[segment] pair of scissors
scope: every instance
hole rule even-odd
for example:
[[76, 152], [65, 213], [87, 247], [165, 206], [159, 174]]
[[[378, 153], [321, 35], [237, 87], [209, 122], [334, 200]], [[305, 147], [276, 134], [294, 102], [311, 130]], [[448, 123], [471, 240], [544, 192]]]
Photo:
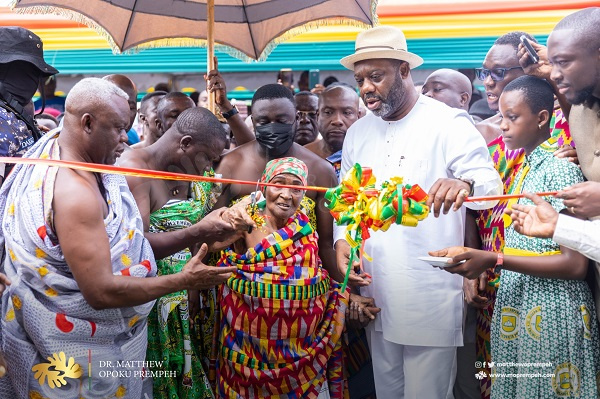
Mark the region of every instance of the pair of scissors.
[[[259, 189], [260, 178], [257, 182], [255, 189], [251, 194], [251, 216], [254, 216], [256, 207], [257, 197], [257, 193]], [[252, 233], [253, 228], [251, 225], [248, 229], [248, 233]]]

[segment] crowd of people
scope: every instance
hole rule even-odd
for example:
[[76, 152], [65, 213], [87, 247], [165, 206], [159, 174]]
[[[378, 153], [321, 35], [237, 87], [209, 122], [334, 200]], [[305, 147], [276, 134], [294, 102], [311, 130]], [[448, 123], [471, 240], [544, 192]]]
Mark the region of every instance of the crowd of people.
[[[24, 28], [0, 28], [0, 158], [0, 292], [0, 398], [375, 398], [478, 399], [600, 397], [600, 243], [598, 219], [600, 215], [600, 35], [600, 8], [587, 8], [568, 15], [557, 24], [544, 47], [526, 32], [509, 32], [497, 39], [475, 73], [485, 87], [484, 99], [473, 102], [473, 80], [456, 69], [438, 69], [417, 86], [410, 73], [425, 61], [409, 50], [402, 30], [382, 25], [359, 33], [354, 52], [339, 61], [355, 75], [356, 87], [336, 81], [297, 93], [286, 79], [255, 90], [247, 122], [227, 97], [226, 81], [216, 68], [205, 76], [208, 89], [194, 99], [183, 93], [156, 89], [137, 102], [138, 90], [130, 77], [119, 75], [81, 79], [62, 101], [54, 95], [57, 70], [44, 61], [42, 40]], [[370, 167], [379, 183], [398, 176], [425, 189], [431, 214], [414, 228], [395, 224], [365, 240], [363, 260], [353, 262], [345, 226], [336, 224], [326, 205], [325, 193], [307, 186], [334, 187], [355, 164]], [[130, 168], [208, 177], [199, 181], [147, 178]], [[128, 168], [127, 175], [88, 169], [88, 163]], [[137, 118], [144, 139], [133, 145], [131, 133]], [[472, 110], [483, 100], [492, 116], [482, 118]], [[202, 106], [210, 94], [215, 98], [217, 116]], [[442, 258], [447, 264], [432, 268], [425, 255]], [[60, 110], [60, 114], [40, 117], [46, 106]], [[523, 42], [528, 41], [540, 60], [533, 61]], [[40, 104], [31, 103], [37, 89], [42, 95]], [[16, 157], [41, 160], [18, 164]]]

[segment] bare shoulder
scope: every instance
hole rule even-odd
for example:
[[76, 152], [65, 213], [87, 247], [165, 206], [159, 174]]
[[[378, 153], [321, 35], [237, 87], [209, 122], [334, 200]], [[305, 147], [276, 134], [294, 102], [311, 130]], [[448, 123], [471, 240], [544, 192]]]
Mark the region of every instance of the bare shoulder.
[[304, 148], [309, 151], [315, 154], [320, 157], [321, 157], [320, 152], [321, 154], [320, 147], [320, 140], [315, 140], [315, 141], [305, 145]]
[[332, 165], [327, 161], [303, 147], [295, 143], [294, 144], [294, 150], [293, 155], [304, 162], [307, 166], [310, 175], [316, 176], [316, 184], [328, 187], [334, 186], [338, 182]]
[[53, 207], [55, 219], [55, 223], [62, 220], [86, 222], [97, 220], [102, 222], [104, 218], [104, 208], [100, 191], [96, 183], [80, 174], [90, 172], [78, 172], [70, 169], [62, 168], [57, 174], [54, 190], [53, 203]]
[[148, 169], [147, 152], [142, 148], [133, 148], [133, 147], [129, 150], [124, 152], [117, 162], [118, 166], [144, 169]]
[[233, 171], [237, 170], [242, 162], [250, 160], [255, 156], [255, 140], [244, 144], [237, 147], [231, 151], [222, 156], [216, 169], [216, 173], [219, 173], [225, 176], [231, 176]]
[[309, 150], [304, 147], [294, 143], [294, 156], [306, 163], [307, 167], [315, 171], [322, 172], [330, 171], [334, 174], [333, 169], [331, 164], [313, 152]]
[[232, 162], [236, 162], [243, 158], [249, 154], [253, 154], [256, 150], [255, 147], [256, 141], [255, 140], [238, 146], [223, 156], [222, 161]]

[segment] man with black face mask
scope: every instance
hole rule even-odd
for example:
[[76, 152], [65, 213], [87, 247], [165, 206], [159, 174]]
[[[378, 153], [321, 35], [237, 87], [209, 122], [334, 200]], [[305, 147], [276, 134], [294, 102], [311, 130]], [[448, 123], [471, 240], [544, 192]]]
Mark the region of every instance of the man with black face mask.
[[[284, 157], [294, 157], [303, 161], [308, 167], [308, 185], [331, 187], [338, 183], [331, 164], [294, 142], [294, 126], [296, 115], [296, 110], [293, 95], [286, 87], [278, 84], [268, 84], [259, 88], [255, 93], [252, 100], [252, 120], [257, 139], [238, 147], [223, 157], [216, 172], [227, 178], [251, 181], [259, 180], [268, 161]], [[333, 219], [324, 204], [324, 193], [308, 190], [301, 204], [319, 234], [319, 255], [331, 277], [338, 281], [343, 278], [337, 269], [333, 247]], [[248, 195], [255, 189], [251, 185], [224, 185], [222, 194], [215, 207], [227, 206], [235, 199]]]
[[[7, 157], [21, 157], [41, 135], [31, 113], [25, 109], [30, 102], [37, 89], [41, 79], [59, 73], [56, 69], [45, 62], [43, 58], [43, 44], [39, 37], [28, 30], [20, 27], [0, 27], [0, 156]], [[0, 162], [0, 185], [9, 171], [10, 166]]]

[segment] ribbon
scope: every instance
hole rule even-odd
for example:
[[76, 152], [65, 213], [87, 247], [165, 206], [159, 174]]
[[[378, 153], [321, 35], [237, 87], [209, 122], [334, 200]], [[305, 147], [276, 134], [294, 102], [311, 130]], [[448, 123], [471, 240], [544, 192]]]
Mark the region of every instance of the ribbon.
[[328, 190], [325, 195], [326, 204], [335, 220], [338, 226], [347, 225], [345, 237], [351, 248], [350, 253], [350, 259], [342, 287], [342, 292], [346, 288], [353, 261], [356, 255], [361, 259], [362, 270], [362, 257], [372, 260], [364, 251], [364, 243], [370, 236], [370, 231], [387, 231], [392, 224], [396, 224], [414, 227], [429, 215], [429, 208], [425, 203], [428, 197], [427, 193], [417, 185], [402, 185], [402, 177], [394, 177], [382, 183], [380, 188], [375, 187], [376, 179], [373, 175], [371, 168], [355, 164], [346, 174], [339, 185]]
[[[347, 173], [339, 186], [330, 189], [316, 186], [304, 186], [303, 189], [324, 192], [328, 207], [338, 225], [347, 225], [346, 239], [351, 246], [350, 259], [342, 288], [345, 291], [354, 257], [358, 254], [362, 264], [362, 258], [371, 259], [364, 251], [364, 243], [370, 236], [369, 229], [386, 231], [393, 223], [414, 227], [429, 214], [429, 209], [425, 203], [428, 197], [426, 192], [417, 185], [402, 185], [402, 178], [396, 177], [384, 182], [380, 189], [375, 188], [375, 178], [372, 174], [372, 169], [355, 164]], [[230, 184], [257, 185], [256, 182], [196, 175], [115, 166], [82, 162], [36, 158], [0, 157], [0, 163], [15, 164], [45, 164], [49, 166], [62, 167], [93, 172], [136, 176], [157, 179], [188, 181], [200, 181]], [[481, 197], [466, 197], [465, 202], [500, 200], [524, 197], [522, 193], [505, 195]], [[260, 182], [258, 186], [266, 186], [297, 189], [299, 186], [268, 183]], [[540, 196], [557, 196], [557, 191], [534, 193]]]
[[[212, 177], [200, 175], [194, 175], [135, 168], [122, 167], [110, 165], [81, 162], [49, 159], [33, 158], [5, 157], [0, 157], [0, 163], [13, 164], [44, 164], [57, 167], [65, 167], [76, 170], [81, 170], [93, 172], [135, 176], [156, 179], [187, 181], [199, 181], [228, 184], [257, 185], [256, 182], [232, 179]], [[503, 200], [513, 198], [522, 198], [525, 194], [505, 194], [507, 195], [472, 197], [466, 197], [463, 202], [475, 202], [497, 200]], [[296, 185], [288, 185], [269, 183], [259, 183], [259, 186], [297, 189]], [[326, 193], [329, 189], [325, 187], [313, 186], [304, 186], [303, 190], [309, 190]], [[533, 193], [539, 196], [556, 196], [558, 192], [554, 191], [551, 192], [543, 192]]]

